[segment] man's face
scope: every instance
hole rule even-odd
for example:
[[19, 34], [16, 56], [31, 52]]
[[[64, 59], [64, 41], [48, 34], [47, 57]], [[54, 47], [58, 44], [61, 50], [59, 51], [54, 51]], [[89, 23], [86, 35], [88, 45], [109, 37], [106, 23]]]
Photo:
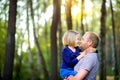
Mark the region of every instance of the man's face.
[[75, 46], [79, 46], [80, 42], [80, 35], [79, 34], [77, 35], [76, 36]]
[[83, 51], [89, 47], [89, 44], [88, 41], [89, 43], [88, 38], [89, 35], [85, 33], [81, 39], [80, 44], [80, 49]]

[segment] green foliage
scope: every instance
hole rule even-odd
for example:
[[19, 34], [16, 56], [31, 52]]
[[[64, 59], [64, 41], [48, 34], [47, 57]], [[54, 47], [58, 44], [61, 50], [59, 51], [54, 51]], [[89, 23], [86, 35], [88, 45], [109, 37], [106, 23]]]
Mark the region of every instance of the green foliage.
[[44, 57], [47, 68], [48, 72], [50, 68], [49, 69], [50, 63], [50, 35], [48, 35], [50, 32], [50, 26], [46, 24], [45, 28], [44, 26], [43, 29], [40, 34], [44, 34], [42, 35], [40, 35], [39, 38], [39, 44], [43, 54], [43, 58]]
[[0, 49], [1, 53], [5, 53], [5, 49], [4, 51], [5, 47], [6, 37], [7, 32], [6, 34], [7, 30], [7, 25], [6, 27], [4, 22], [0, 22], [0, 39], [1, 37], [0, 42], [1, 46], [0, 44]]
[[[6, 34], [7, 30], [7, 25], [6, 27], [5, 22], [0, 21], [0, 73], [4, 72], [3, 71], [4, 62], [5, 50], [6, 36], [7, 32]], [[0, 74], [0, 76], [1, 76], [1, 75]]]
[[113, 71], [114, 68], [110, 66], [107, 66], [107, 75], [110, 76], [114, 75], [114, 69]]

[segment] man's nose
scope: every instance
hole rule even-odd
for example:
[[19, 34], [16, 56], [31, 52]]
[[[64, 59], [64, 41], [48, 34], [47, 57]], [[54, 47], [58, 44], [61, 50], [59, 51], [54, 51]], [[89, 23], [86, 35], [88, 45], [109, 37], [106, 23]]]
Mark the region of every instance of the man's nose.
[[81, 41], [81, 39], [79, 42], [80, 45]]
[[82, 40], [80, 40], [80, 43], [82, 43]]

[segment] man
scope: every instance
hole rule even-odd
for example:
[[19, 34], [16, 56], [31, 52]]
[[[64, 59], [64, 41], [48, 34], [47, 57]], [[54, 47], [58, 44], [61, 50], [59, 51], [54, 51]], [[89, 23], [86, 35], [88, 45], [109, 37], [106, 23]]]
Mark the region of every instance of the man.
[[[97, 53], [87, 53], [76, 65], [74, 68], [75, 71], [77, 71], [77, 74], [74, 76], [70, 76], [66, 79], [63, 80], [96, 80], [96, 77], [98, 69], [99, 64], [97, 56]], [[97, 35], [91, 32], [86, 32], [83, 36], [80, 42], [80, 47], [82, 51], [83, 51], [90, 47], [97, 48], [99, 41], [99, 39]]]

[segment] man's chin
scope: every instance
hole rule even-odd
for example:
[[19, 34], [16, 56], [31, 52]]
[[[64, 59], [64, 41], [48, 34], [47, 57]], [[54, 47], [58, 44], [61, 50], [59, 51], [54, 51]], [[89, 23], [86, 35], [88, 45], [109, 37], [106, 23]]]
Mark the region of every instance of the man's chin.
[[81, 47], [80, 46], [81, 51], [83, 51], [85, 50]]

